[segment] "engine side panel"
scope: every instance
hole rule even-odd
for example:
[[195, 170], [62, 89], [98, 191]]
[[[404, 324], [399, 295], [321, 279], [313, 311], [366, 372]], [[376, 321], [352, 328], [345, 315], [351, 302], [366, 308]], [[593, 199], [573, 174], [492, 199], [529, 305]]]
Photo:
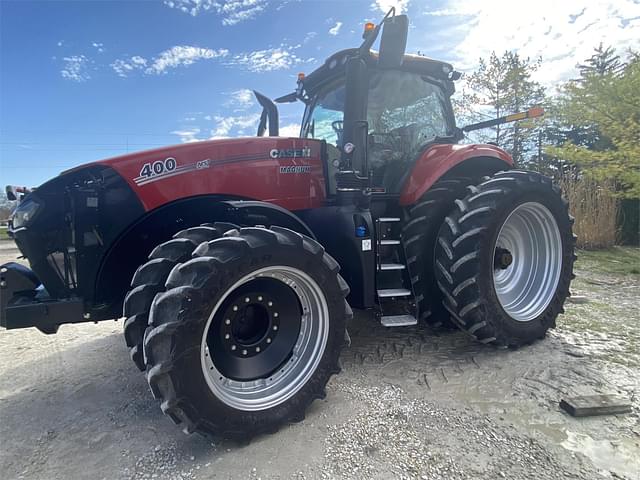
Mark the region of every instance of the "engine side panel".
[[259, 200], [270, 202], [292, 211], [320, 207], [326, 198], [326, 187], [321, 157], [321, 141], [294, 138], [254, 137], [197, 142], [147, 151], [97, 162], [115, 169], [129, 184], [141, 201], [147, 211], [180, 199], [199, 195], [214, 194]]
[[480, 161], [487, 158], [504, 162], [504, 169], [513, 168], [513, 159], [508, 153], [496, 146], [487, 144], [460, 145], [454, 144], [437, 144], [426, 149], [414, 165], [411, 173], [405, 183], [400, 196], [400, 205], [405, 206], [414, 204], [435, 182], [456, 166], [462, 163], [476, 158]]

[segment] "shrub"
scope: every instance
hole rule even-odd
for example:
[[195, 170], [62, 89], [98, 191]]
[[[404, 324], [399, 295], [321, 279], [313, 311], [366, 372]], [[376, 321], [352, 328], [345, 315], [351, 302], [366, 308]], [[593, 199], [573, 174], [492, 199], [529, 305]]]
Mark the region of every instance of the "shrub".
[[577, 247], [587, 249], [610, 248], [617, 242], [617, 223], [619, 204], [619, 199], [614, 195], [615, 189], [612, 181], [597, 181], [584, 175], [576, 176], [568, 175], [562, 177], [560, 181], [561, 187], [566, 198], [569, 202], [571, 214], [575, 217], [574, 232], [578, 237]]

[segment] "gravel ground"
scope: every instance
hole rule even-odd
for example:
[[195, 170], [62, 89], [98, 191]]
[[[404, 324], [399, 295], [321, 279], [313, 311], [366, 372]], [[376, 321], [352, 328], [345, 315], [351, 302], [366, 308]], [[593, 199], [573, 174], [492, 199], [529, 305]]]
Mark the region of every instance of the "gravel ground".
[[[62, 327], [57, 335], [46, 336], [35, 330], [0, 331], [0, 469], [2, 478], [57, 479], [174, 479], [237, 478], [328, 479], [332, 478], [483, 479], [640, 478], [640, 318], [640, 276], [602, 271], [595, 262], [579, 262], [573, 292], [587, 297], [587, 303], [569, 304], [556, 329], [543, 341], [516, 351], [483, 347], [458, 332], [436, 332], [421, 328], [383, 329], [366, 312], [357, 315], [350, 329], [352, 344], [342, 355], [343, 372], [329, 383], [327, 399], [313, 403], [304, 421], [242, 445], [185, 435], [161, 413], [144, 380], [128, 358], [119, 321]], [[631, 399], [634, 412], [625, 415], [574, 419], [559, 411], [558, 401], [567, 394], [619, 393]], [[17, 253], [9, 242], [0, 242], [0, 263], [14, 259]]]

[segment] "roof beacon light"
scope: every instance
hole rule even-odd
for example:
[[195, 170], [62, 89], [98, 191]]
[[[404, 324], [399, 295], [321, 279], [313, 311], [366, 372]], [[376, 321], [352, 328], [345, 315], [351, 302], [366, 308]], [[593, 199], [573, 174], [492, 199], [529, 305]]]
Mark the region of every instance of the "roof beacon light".
[[373, 30], [374, 30], [376, 25], [372, 22], [366, 22], [364, 26], [364, 32], [367, 33]]

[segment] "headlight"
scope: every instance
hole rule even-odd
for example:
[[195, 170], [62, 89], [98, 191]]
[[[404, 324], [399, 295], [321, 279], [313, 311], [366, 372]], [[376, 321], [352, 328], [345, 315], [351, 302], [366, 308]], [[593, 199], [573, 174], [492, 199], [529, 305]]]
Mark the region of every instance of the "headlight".
[[14, 230], [23, 227], [27, 226], [28, 223], [33, 220], [40, 208], [40, 204], [35, 201], [31, 199], [28, 199], [19, 204], [13, 214], [12, 219], [12, 225]]

